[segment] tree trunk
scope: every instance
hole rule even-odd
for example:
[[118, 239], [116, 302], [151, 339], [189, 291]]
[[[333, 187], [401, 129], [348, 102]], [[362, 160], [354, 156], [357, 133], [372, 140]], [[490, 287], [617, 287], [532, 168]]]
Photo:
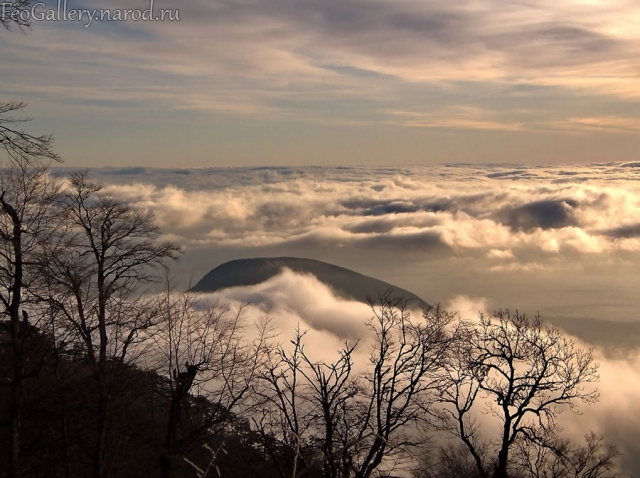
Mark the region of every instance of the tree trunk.
[[161, 478], [170, 478], [171, 476], [172, 462], [172, 458], [166, 451], [161, 454], [160, 461]]
[[175, 447], [178, 435], [178, 430], [181, 414], [183, 401], [188, 395], [198, 370], [197, 366], [186, 363], [186, 372], [179, 373], [177, 369], [173, 371], [174, 380], [174, 384], [171, 395], [171, 403], [167, 427], [167, 432], [165, 442], [165, 449], [160, 457], [161, 473], [161, 478], [171, 478], [172, 458], [175, 453]]
[[177, 437], [177, 431], [181, 413], [182, 403], [182, 398], [178, 395], [179, 390], [175, 389], [172, 394], [171, 400], [171, 404], [168, 422], [165, 443], [165, 449], [160, 457], [161, 465], [161, 478], [171, 478], [172, 458]]
[[498, 458], [498, 462], [493, 474], [491, 478], [508, 478], [507, 470], [508, 460], [508, 447], [504, 446], [499, 453]]
[[106, 320], [106, 307], [107, 297], [105, 293], [104, 264], [104, 258], [98, 249], [94, 247], [94, 253], [97, 263], [98, 305], [99, 354], [97, 368], [97, 379], [99, 383], [100, 391], [100, 395], [98, 400], [97, 419], [97, 436], [93, 466], [94, 466], [93, 473], [94, 478], [103, 478], [105, 476], [105, 455], [108, 415], [109, 398], [107, 360], [107, 352], [108, 340]]
[[11, 300], [8, 309], [10, 320], [10, 327], [13, 364], [13, 375], [11, 384], [10, 417], [9, 478], [17, 478], [20, 474], [20, 418], [24, 369], [23, 356], [23, 340], [27, 322], [27, 315], [23, 310], [24, 320], [21, 325], [20, 318], [21, 295], [23, 284], [22, 228], [22, 222], [14, 207], [6, 202], [3, 193], [0, 197], [0, 203], [4, 212], [11, 218], [12, 224], [11, 248], [13, 253], [13, 280], [10, 287]]
[[106, 370], [101, 373], [99, 379], [100, 395], [98, 400], [97, 419], [97, 425], [96, 429], [97, 435], [93, 464], [93, 474], [94, 478], [102, 478], [106, 476], [105, 469], [106, 471], [105, 457], [107, 433], [109, 400], [109, 391], [106, 374]]
[[20, 420], [23, 372], [22, 341], [22, 337], [19, 329], [19, 324], [14, 324], [13, 318], [11, 321], [11, 328], [13, 355], [13, 374], [11, 386], [10, 417], [10, 440], [11, 444], [9, 449], [10, 457], [9, 478], [16, 478], [20, 476]]
[[491, 478], [508, 478], [507, 471], [511, 424], [511, 420], [507, 404], [510, 400], [509, 398], [505, 398], [502, 406], [504, 415], [506, 417], [503, 426], [502, 444], [498, 456], [498, 463]]

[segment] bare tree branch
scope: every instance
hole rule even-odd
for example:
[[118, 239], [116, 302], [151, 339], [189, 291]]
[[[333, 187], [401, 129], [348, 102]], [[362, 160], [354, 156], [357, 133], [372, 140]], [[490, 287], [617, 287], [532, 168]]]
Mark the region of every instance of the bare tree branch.
[[[448, 371], [448, 384], [443, 393], [443, 401], [448, 404], [447, 411], [456, 424], [457, 434], [473, 456], [479, 472], [483, 477], [506, 478], [510, 451], [520, 439], [532, 446], [550, 446], [549, 437], [555, 434], [557, 417], [564, 407], [578, 413], [578, 403], [592, 403], [598, 399], [598, 392], [585, 386], [598, 380], [597, 367], [591, 352], [578, 349], [556, 329], [543, 327], [539, 315], [531, 321], [523, 314], [511, 314], [507, 311], [496, 311], [493, 317], [480, 316], [477, 324], [467, 324], [464, 339], [456, 348], [455, 360]], [[472, 409], [481, 403], [480, 397], [486, 398], [485, 405], [489, 413], [499, 419], [501, 424], [501, 434], [490, 442], [483, 440], [478, 427], [471, 416]], [[483, 452], [490, 444], [495, 443], [495, 460], [485, 461]]]

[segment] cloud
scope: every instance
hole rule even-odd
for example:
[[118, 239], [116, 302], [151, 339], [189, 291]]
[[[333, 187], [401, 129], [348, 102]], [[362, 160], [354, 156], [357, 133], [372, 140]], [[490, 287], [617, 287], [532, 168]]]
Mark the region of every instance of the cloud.
[[464, 295], [457, 295], [450, 300], [446, 305], [446, 309], [450, 311], [454, 311], [458, 312], [461, 318], [465, 320], [473, 320], [477, 319], [479, 314], [481, 313], [485, 314], [490, 313], [488, 309], [488, 302], [486, 298], [474, 298]]
[[552, 122], [552, 126], [575, 131], [592, 132], [600, 131], [615, 132], [621, 132], [636, 131], [640, 130], [640, 119], [634, 117], [624, 116], [589, 116], [587, 117], [572, 117], [557, 121]]
[[299, 323], [302, 330], [309, 329], [324, 335], [329, 334], [342, 343], [346, 340], [354, 341], [362, 339], [369, 334], [364, 322], [371, 316], [371, 308], [365, 303], [340, 298], [326, 285], [318, 281], [314, 276], [300, 274], [284, 269], [280, 274], [260, 284], [253, 286], [224, 289], [218, 294], [225, 300], [249, 304], [265, 312], [271, 312], [281, 333], [290, 334]]
[[523, 123], [502, 121], [496, 119], [492, 111], [482, 111], [475, 108], [466, 108], [458, 107], [451, 111], [424, 112], [416, 111], [390, 111], [389, 114], [393, 117], [387, 123], [416, 128], [443, 128], [466, 129], [512, 131], [519, 131], [525, 129]]
[[339, 351], [345, 343], [354, 344], [358, 342], [354, 355], [355, 369], [360, 370], [368, 364], [369, 348], [373, 335], [365, 323], [372, 317], [372, 310], [369, 305], [339, 297], [327, 286], [317, 280], [314, 276], [301, 274], [285, 269], [281, 273], [260, 284], [252, 286], [228, 288], [212, 294], [198, 294], [198, 299], [205, 304], [209, 301], [219, 299], [232, 305], [247, 304], [245, 319], [249, 337], [253, 330], [250, 324], [257, 321], [266, 314], [270, 317], [273, 340], [288, 349], [297, 329], [305, 334], [304, 343], [305, 351], [312, 360], [321, 361], [336, 359]]
[[[589, 406], [581, 406], [579, 415], [566, 410], [560, 417], [559, 422], [564, 429], [564, 435], [578, 443], [587, 431], [593, 431], [598, 435], [604, 437], [605, 443], [615, 445], [622, 454], [617, 460], [623, 474], [631, 474], [640, 468], [640, 395], [640, 356], [636, 353], [621, 359], [616, 359], [606, 356], [599, 350], [595, 350], [595, 359], [599, 364], [600, 381], [593, 386], [598, 388], [599, 401]], [[578, 346], [586, 348], [585, 344], [578, 340]]]
[[[104, 191], [153, 210], [164, 230], [189, 248], [199, 248], [198, 262], [215, 265], [209, 254], [218, 252], [219, 261], [259, 255], [265, 251], [296, 255], [300, 250], [319, 259], [323, 251], [343, 251], [343, 258], [362, 254], [364, 264], [392, 283], [411, 274], [428, 285], [414, 289], [432, 304], [442, 300], [449, 310], [458, 310], [463, 318], [473, 320], [479, 313], [502, 307], [518, 307], [531, 315], [538, 310], [554, 325], [580, 337], [580, 348], [596, 347], [596, 358], [601, 363], [600, 403], [581, 407], [581, 416], [565, 411], [559, 419], [568, 437], [581, 442], [583, 434], [591, 429], [622, 449], [623, 471], [628, 474], [638, 469], [640, 416], [640, 359], [637, 355], [637, 292], [634, 288], [640, 245], [636, 232], [640, 210], [640, 168], [634, 162], [532, 167], [452, 165], [396, 168], [250, 168], [94, 170], [94, 177], [107, 181]], [[282, 343], [286, 345], [297, 327], [308, 330], [305, 343], [314, 360], [332, 356], [346, 341], [362, 340], [357, 350], [358, 363], [366, 364], [369, 335], [364, 323], [372, 314], [367, 305], [335, 297], [332, 291], [312, 277], [286, 272], [260, 285], [223, 291], [220, 295], [231, 303], [250, 301], [250, 320], [270, 309]], [[404, 261], [412, 264], [404, 270], [397, 264]], [[492, 421], [478, 410], [479, 420]], [[610, 322], [585, 318], [617, 319]], [[414, 290], [402, 281], [397, 284]]]
[[491, 258], [506, 259], [512, 259], [515, 257], [514, 256], [511, 250], [506, 250], [492, 249], [487, 253], [487, 257]]
[[[97, 23], [89, 28], [74, 23], [38, 22], [30, 35], [5, 35], [2, 53], [5, 95], [32, 98], [66, 112], [91, 117], [97, 109], [112, 119], [129, 120], [171, 110], [237, 117], [260, 117], [272, 120], [325, 121], [336, 124], [388, 124], [412, 127], [513, 131], [558, 127], [571, 130], [637, 131], [638, 115], [629, 114], [629, 101], [637, 101], [640, 42], [637, 26], [638, 6], [632, 2], [616, 0], [606, 5], [569, 0], [533, 2], [467, 1], [453, 3], [400, 1], [276, 0], [270, 2], [221, 0], [214, 2], [195, 1], [178, 5], [181, 21]], [[110, 8], [141, 8], [140, 2], [117, 0], [109, 3]], [[106, 8], [96, 0], [83, 3], [87, 8]], [[594, 94], [609, 106], [604, 116]], [[177, 8], [172, 4], [155, 1], [155, 8]], [[567, 118], [566, 101], [577, 114]], [[350, 101], [348, 110], [339, 110], [338, 105]]]
[[550, 200], [541, 200], [532, 202], [512, 208], [508, 207], [503, 210], [498, 212], [496, 216], [500, 222], [508, 226], [513, 230], [523, 230], [528, 231], [536, 228], [547, 229], [558, 229], [576, 225], [573, 215], [573, 209], [578, 206], [577, 200], [569, 199], [554, 199]]
[[633, 238], [640, 237], [640, 223], [634, 223], [636, 224], [623, 225], [603, 232], [607, 235], [616, 238]]
[[637, 218], [640, 213], [640, 192], [626, 165], [614, 163], [607, 166], [526, 168], [517, 170], [507, 167], [478, 168], [445, 166], [428, 168], [259, 168], [184, 170], [131, 169], [95, 171], [108, 182], [104, 191], [133, 202], [154, 212], [162, 229], [187, 247], [194, 246], [249, 248], [279, 246], [364, 248], [373, 250], [402, 249], [448, 255], [465, 253], [482, 255], [495, 262], [491, 270], [531, 270], [544, 267], [545, 258], [568, 254], [609, 254], [639, 250]]
[[[297, 274], [285, 269], [281, 274], [255, 286], [231, 288], [220, 291], [213, 295], [233, 304], [250, 302], [247, 317], [248, 323], [267, 311], [271, 312], [272, 324], [278, 340], [286, 349], [298, 326], [306, 334], [304, 340], [305, 350], [313, 360], [334, 360], [338, 357], [337, 352], [344, 344], [345, 340], [352, 344], [359, 340], [354, 356], [356, 372], [367, 366], [369, 350], [373, 336], [364, 324], [373, 315], [368, 305], [339, 298], [326, 286], [312, 276]], [[606, 443], [618, 446], [622, 453], [620, 460], [623, 473], [630, 473], [640, 466], [639, 456], [640, 404], [640, 356], [637, 351], [629, 351], [624, 355], [616, 358], [598, 348], [595, 352], [595, 359], [600, 365], [600, 382], [592, 386], [598, 387], [600, 398], [596, 404], [579, 406], [579, 415], [566, 410], [558, 416], [558, 421], [563, 429], [563, 436], [571, 439], [577, 444], [582, 444], [583, 435], [591, 431], [604, 437]], [[491, 314], [487, 298], [456, 295], [446, 305], [447, 310], [458, 311], [463, 319], [475, 321], [480, 313]], [[487, 415], [481, 399], [474, 412], [484, 434], [499, 433], [497, 422]], [[576, 346], [585, 350], [590, 345], [574, 337], [568, 336], [576, 341]], [[211, 296], [205, 293], [200, 300], [207, 301]], [[632, 323], [628, 327], [637, 328]]]
[[[456, 295], [488, 297], [492, 308], [508, 307], [539, 311], [545, 316], [595, 317], [616, 320], [638, 316], [634, 284], [638, 273], [640, 238], [615, 229], [637, 224], [640, 213], [640, 168], [631, 168], [620, 162], [586, 166], [538, 166], [534, 167], [451, 165], [424, 167], [256, 168], [148, 169], [127, 172], [112, 168], [92, 170], [92, 176], [107, 183], [103, 191], [153, 211], [164, 235], [184, 246], [185, 254], [172, 268], [194, 282], [216, 266], [231, 259], [285, 256], [314, 258], [349, 268], [410, 290], [432, 303], [446, 302]], [[541, 204], [567, 213], [565, 219], [549, 221]], [[512, 211], [517, 211], [522, 227], [507, 222]], [[520, 220], [525, 210], [527, 222]]]
[[[640, 468], [640, 406], [640, 357], [636, 356], [625, 360], [615, 360], [599, 358], [601, 381], [599, 386], [600, 392], [600, 401], [588, 412], [593, 420], [599, 425], [598, 430], [608, 441], [617, 445], [620, 449], [622, 455], [620, 460], [623, 470], [629, 473], [634, 472]], [[585, 420], [581, 420], [584, 426]]]

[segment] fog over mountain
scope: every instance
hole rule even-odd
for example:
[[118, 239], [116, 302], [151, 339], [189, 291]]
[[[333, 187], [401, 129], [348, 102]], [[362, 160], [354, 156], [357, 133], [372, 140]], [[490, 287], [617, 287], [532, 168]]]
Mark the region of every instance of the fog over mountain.
[[640, 163], [612, 163], [583, 166], [540, 166], [536, 167], [447, 165], [433, 167], [257, 168], [158, 169], [94, 169], [93, 176], [107, 182], [106, 191], [154, 211], [165, 235], [183, 244], [187, 252], [175, 271], [183, 273], [184, 282], [193, 284], [213, 268], [229, 260], [253, 257], [297, 256], [326, 261], [399, 286], [433, 302], [446, 302], [459, 295], [486, 299], [488, 308], [509, 307], [540, 313], [552, 321], [587, 318], [623, 322], [638, 321], [637, 278], [640, 274], [640, 186]]
[[222, 289], [233, 287], [241, 287], [259, 284], [279, 274], [286, 269], [302, 274], [312, 275], [321, 282], [330, 287], [335, 294], [341, 297], [367, 303], [374, 301], [386, 293], [404, 299], [410, 305], [417, 309], [429, 307], [425, 301], [408, 291], [393, 285], [358, 273], [347, 269], [323, 262], [309, 259], [285, 257], [263, 258], [243, 259], [227, 262], [217, 267], [205, 275], [190, 291], [197, 292], [215, 292]]
[[[249, 303], [246, 313], [247, 324], [257, 321], [262, 314], [271, 313], [272, 325], [277, 340], [286, 347], [298, 328], [305, 333], [305, 349], [313, 360], [335, 360], [346, 339], [349, 343], [360, 342], [354, 353], [355, 367], [366, 366], [373, 336], [365, 324], [372, 315], [371, 308], [360, 301], [347, 299], [338, 295], [326, 284], [318, 280], [312, 274], [300, 274], [285, 268], [282, 272], [258, 284], [241, 287], [224, 288], [213, 294], [198, 294], [203, 303], [219, 299], [234, 305]], [[640, 353], [627, 351], [614, 357], [610, 356], [606, 349], [599, 347], [595, 349], [595, 357], [600, 365], [600, 382], [595, 385], [601, 393], [599, 403], [580, 407], [581, 414], [575, 414], [566, 409], [558, 421], [564, 429], [564, 436], [578, 443], [589, 429], [607, 438], [607, 442], [617, 445], [622, 453], [620, 460], [622, 471], [628, 475], [640, 469], [640, 365]], [[471, 321], [478, 312], [491, 313], [486, 299], [457, 296], [443, 304], [447, 309], [460, 311], [461, 315]], [[582, 348], [588, 348], [593, 344], [580, 339], [581, 333], [568, 333]], [[492, 427], [492, 419], [480, 414], [477, 419]], [[596, 321], [596, 332], [607, 328], [608, 322]], [[411, 317], [419, 317], [419, 311], [414, 310]]]
[[[563, 414], [565, 433], [578, 437], [590, 428], [622, 448], [624, 471], [629, 474], [640, 469], [640, 371], [640, 304], [637, 293], [640, 262], [640, 163], [611, 163], [585, 166], [548, 166], [532, 167], [445, 165], [436, 167], [332, 168], [101, 169], [92, 171], [94, 177], [106, 182], [106, 191], [153, 210], [166, 236], [184, 245], [185, 255], [174, 269], [185, 289], [219, 265], [235, 259], [291, 256], [315, 259], [346, 268], [413, 292], [431, 303], [440, 303], [470, 319], [480, 311], [490, 312], [497, 308], [516, 308], [530, 315], [540, 312], [544, 320], [563, 329], [586, 347], [594, 346], [600, 366], [600, 402], [583, 410], [584, 415]], [[309, 331], [309, 352], [318, 356], [335, 352], [347, 340], [365, 340], [359, 352], [366, 359], [366, 329], [362, 324], [372, 313], [365, 304], [344, 297], [313, 276], [286, 269], [256, 284], [224, 289], [215, 294], [232, 303], [251, 301], [250, 318], [270, 310], [282, 341], [287, 342], [296, 326]]]

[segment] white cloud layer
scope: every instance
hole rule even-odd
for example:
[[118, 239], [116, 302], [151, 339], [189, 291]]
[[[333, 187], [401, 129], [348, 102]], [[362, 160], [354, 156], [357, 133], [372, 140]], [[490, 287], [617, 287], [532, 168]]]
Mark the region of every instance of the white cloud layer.
[[[533, 314], [539, 311], [545, 319], [609, 350], [635, 348], [639, 343], [632, 340], [640, 328], [631, 325], [639, 321], [636, 280], [640, 272], [640, 202], [639, 163], [610, 163], [587, 166], [534, 167], [449, 165], [406, 168], [318, 168], [94, 169], [92, 176], [106, 182], [105, 192], [131, 201], [154, 212], [164, 233], [184, 246], [186, 252], [174, 270], [192, 284], [217, 265], [232, 259], [271, 256], [294, 256], [323, 260], [389, 282], [412, 292], [428, 302], [449, 304], [458, 296], [486, 297], [486, 310], [509, 307]], [[599, 327], [602, 320], [611, 321], [609, 327]], [[477, 303], [468, 312], [478, 313]]]
[[535, 269], [565, 255], [594, 256], [640, 252], [640, 188], [637, 181], [640, 170], [635, 163], [612, 163], [582, 167], [482, 167], [444, 166], [421, 168], [274, 168], [164, 170], [144, 169], [122, 170], [96, 170], [97, 175], [108, 182], [105, 192], [131, 201], [154, 212], [163, 231], [188, 247], [235, 247], [242, 248], [301, 245], [323, 247], [383, 249], [397, 248], [417, 253], [428, 252], [439, 254], [482, 254], [496, 270]]

